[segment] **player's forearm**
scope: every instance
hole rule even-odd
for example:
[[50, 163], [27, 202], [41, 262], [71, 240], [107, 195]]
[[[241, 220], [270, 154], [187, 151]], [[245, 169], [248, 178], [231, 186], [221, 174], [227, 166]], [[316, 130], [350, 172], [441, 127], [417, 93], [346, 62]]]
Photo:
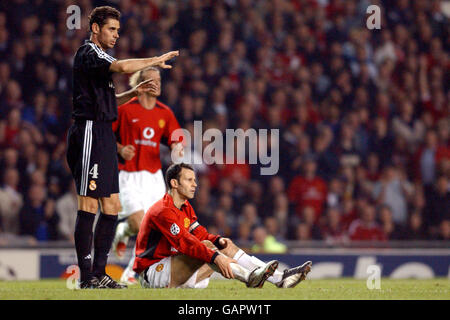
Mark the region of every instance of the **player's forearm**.
[[151, 58], [145, 58], [131, 59], [117, 60], [112, 63], [110, 67], [110, 71], [114, 72], [123, 73], [133, 73], [148, 67], [155, 66], [159, 64], [160, 62], [158, 57], [153, 57]]
[[133, 89], [130, 89], [130, 90], [123, 92], [119, 94], [116, 94], [116, 97], [117, 105], [121, 105], [133, 98], [137, 95], [137, 91]]

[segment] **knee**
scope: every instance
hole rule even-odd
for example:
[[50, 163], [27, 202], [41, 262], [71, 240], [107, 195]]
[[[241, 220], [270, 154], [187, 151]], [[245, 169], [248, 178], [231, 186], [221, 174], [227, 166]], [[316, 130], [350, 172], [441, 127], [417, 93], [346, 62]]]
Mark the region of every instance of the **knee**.
[[117, 200], [113, 200], [109, 201], [104, 201], [102, 204], [102, 209], [103, 213], [112, 214], [117, 214], [120, 210], [120, 202]]
[[79, 200], [79, 210], [80, 210], [91, 213], [96, 214], [98, 210], [98, 201], [95, 199], [83, 198]]

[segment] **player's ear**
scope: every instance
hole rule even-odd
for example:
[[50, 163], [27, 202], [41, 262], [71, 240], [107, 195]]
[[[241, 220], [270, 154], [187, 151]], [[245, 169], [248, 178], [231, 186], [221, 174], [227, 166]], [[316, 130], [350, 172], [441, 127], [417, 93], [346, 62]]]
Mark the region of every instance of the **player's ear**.
[[178, 187], [178, 183], [177, 179], [171, 179], [170, 182], [172, 188], [174, 188]]
[[99, 27], [98, 23], [93, 23], [91, 27], [92, 31], [92, 33], [97, 34], [100, 32], [100, 25]]

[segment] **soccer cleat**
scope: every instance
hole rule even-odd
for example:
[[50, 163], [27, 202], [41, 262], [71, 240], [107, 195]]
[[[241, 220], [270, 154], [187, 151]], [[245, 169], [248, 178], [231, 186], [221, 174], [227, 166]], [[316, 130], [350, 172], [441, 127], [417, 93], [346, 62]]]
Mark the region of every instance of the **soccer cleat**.
[[98, 281], [99, 287], [97, 288], [106, 289], [123, 289], [127, 288], [127, 285], [123, 284], [121, 284], [113, 280], [110, 276], [105, 274], [105, 275], [99, 277], [97, 281]]
[[79, 284], [79, 289], [95, 289], [99, 288], [99, 283], [98, 279], [94, 277], [88, 280], [82, 281]]
[[260, 267], [253, 270], [250, 274], [246, 285], [250, 288], [262, 288], [262, 287], [264, 283], [269, 277], [273, 275], [278, 266], [279, 262], [275, 260], [268, 262], [264, 267]]
[[282, 279], [277, 285], [277, 287], [282, 288], [292, 288], [305, 279], [307, 275], [311, 270], [312, 262], [308, 261], [306, 262], [300, 266], [284, 270], [283, 274]]

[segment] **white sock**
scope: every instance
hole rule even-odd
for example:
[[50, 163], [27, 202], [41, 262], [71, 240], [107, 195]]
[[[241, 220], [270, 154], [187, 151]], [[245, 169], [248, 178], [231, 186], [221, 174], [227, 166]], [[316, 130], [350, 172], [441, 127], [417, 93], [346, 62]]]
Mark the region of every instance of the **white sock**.
[[[250, 275], [251, 271], [248, 270], [244, 267], [238, 264], [234, 263], [230, 263], [230, 264], [233, 274], [235, 278], [236, 279], [245, 283], [247, 283], [249, 275]], [[221, 274], [222, 274], [218, 266], [214, 263], [210, 263], [209, 266], [215, 271]], [[221, 254], [223, 253], [218, 253]]]
[[[251, 256], [247, 254], [241, 249], [239, 249], [237, 253], [234, 255], [233, 259], [237, 261], [239, 263], [238, 264], [251, 271], [259, 267], [263, 267], [267, 264], [265, 263], [254, 256]], [[272, 283], [275, 284], [281, 281], [283, 273], [281, 271], [275, 270], [274, 274], [266, 280]]]

